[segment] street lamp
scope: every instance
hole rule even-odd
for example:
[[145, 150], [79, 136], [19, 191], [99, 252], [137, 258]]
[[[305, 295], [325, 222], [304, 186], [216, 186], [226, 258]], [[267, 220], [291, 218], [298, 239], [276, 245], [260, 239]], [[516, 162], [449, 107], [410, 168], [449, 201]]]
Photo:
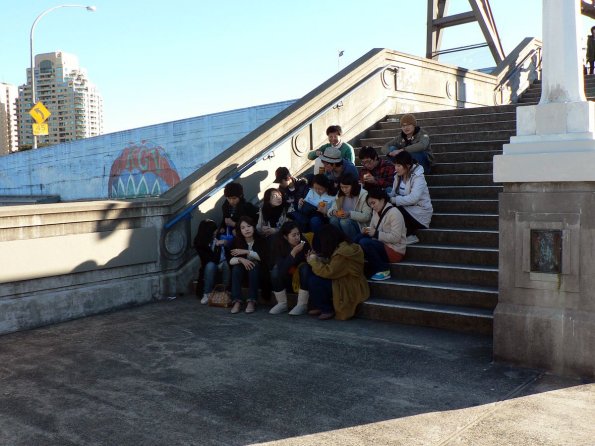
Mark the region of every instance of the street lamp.
[[[95, 12], [97, 7], [93, 6], [75, 5], [68, 4], [53, 7], [46, 10], [39, 14], [33, 23], [30, 32], [30, 68], [31, 82], [32, 102], [32, 106], [34, 106], [36, 102], [35, 80], [34, 63], [34, 34], [35, 28], [40, 19], [47, 14], [54, 10], [61, 8], [73, 7], [76, 8], [83, 8], [91, 12]], [[37, 137], [33, 134], [33, 138], [32, 149], [37, 149]]]

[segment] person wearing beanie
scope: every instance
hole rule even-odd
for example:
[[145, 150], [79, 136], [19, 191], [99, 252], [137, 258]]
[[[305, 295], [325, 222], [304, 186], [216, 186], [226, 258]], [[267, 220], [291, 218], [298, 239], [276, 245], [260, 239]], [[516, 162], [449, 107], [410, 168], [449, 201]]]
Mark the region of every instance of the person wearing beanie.
[[425, 174], [430, 173], [431, 165], [433, 161], [433, 156], [430, 144], [430, 139], [428, 133], [418, 126], [416, 118], [411, 114], [404, 114], [400, 120], [401, 130], [400, 134], [391, 140], [382, 147], [382, 153], [388, 156], [389, 159], [394, 162], [394, 156], [405, 149], [424, 169]]
[[316, 160], [315, 165], [315, 174], [322, 173], [322, 169], [321, 156], [330, 148], [334, 148], [339, 150], [341, 154], [341, 158], [345, 159], [353, 163], [355, 162], [355, 155], [353, 147], [349, 144], [342, 141], [342, 128], [338, 125], [331, 125], [326, 129], [326, 133], [329, 143], [323, 145], [318, 150], [314, 150], [308, 153], [308, 159], [312, 160]]

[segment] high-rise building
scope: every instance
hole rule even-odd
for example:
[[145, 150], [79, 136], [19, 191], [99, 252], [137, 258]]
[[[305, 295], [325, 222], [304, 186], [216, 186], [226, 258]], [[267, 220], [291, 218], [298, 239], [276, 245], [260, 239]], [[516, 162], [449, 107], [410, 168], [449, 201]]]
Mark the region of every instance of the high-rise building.
[[0, 155], [4, 155], [12, 152], [18, 150], [18, 134], [17, 111], [18, 88], [14, 85], [3, 83], [0, 82]]
[[[79, 67], [78, 58], [74, 55], [62, 52], [55, 52], [36, 55], [34, 72], [35, 76], [36, 101], [41, 101], [52, 114], [47, 121], [49, 128], [49, 136], [38, 136], [38, 147], [60, 143], [99, 135], [103, 133], [102, 99], [95, 86], [88, 80], [86, 70]], [[31, 99], [31, 70], [27, 69], [27, 84], [19, 87], [19, 148], [31, 148], [33, 141], [32, 128], [33, 120], [28, 113], [32, 106]]]

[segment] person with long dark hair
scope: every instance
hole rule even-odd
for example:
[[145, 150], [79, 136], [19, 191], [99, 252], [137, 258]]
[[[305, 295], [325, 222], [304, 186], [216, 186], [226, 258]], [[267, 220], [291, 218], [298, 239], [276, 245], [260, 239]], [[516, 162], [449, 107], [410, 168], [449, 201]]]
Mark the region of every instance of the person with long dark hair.
[[283, 200], [283, 196], [280, 190], [275, 188], [270, 188], [265, 191], [263, 199], [263, 203], [260, 209], [258, 222], [256, 228], [259, 234], [264, 238], [268, 238], [277, 233], [278, 233], [279, 229], [288, 219], [285, 206]]
[[[247, 302], [245, 312], [250, 313], [254, 312], [260, 286], [263, 267], [266, 271], [266, 254], [267, 252], [266, 243], [257, 233], [254, 220], [251, 217], [241, 216], [236, 227], [236, 234], [229, 252], [229, 263], [231, 267], [231, 287], [232, 301], [233, 305], [231, 311], [232, 315], [238, 313], [241, 309], [243, 302]], [[249, 290], [247, 299], [242, 294], [242, 281], [247, 277]]]
[[312, 186], [306, 197], [298, 201], [298, 210], [295, 214], [295, 219], [298, 223], [302, 232], [312, 232], [316, 233], [321, 226], [328, 222], [327, 214], [329, 209], [331, 208], [336, 198], [335, 196], [330, 194], [330, 190], [332, 186], [330, 182], [326, 176], [322, 174], [318, 174], [313, 177]]
[[297, 276], [299, 283], [299, 287], [294, 287], [298, 294], [296, 306], [288, 313], [292, 315], [301, 315], [306, 313], [309, 299], [308, 282], [309, 267], [306, 261], [306, 253], [310, 251], [310, 245], [302, 236], [296, 222], [288, 221], [281, 226], [279, 233], [275, 236], [271, 258], [272, 269], [271, 274], [272, 288], [277, 304], [270, 309], [269, 314], [279, 314], [288, 310], [286, 288], [294, 288], [293, 283]]
[[230, 281], [230, 267], [227, 261], [225, 249], [226, 240], [217, 240], [218, 226], [213, 220], [207, 219], [200, 222], [196, 236], [194, 240], [194, 246], [199, 256], [201, 264], [199, 272], [198, 284], [202, 286], [203, 295], [201, 299], [201, 304], [207, 304], [209, 294], [213, 291], [218, 273], [221, 273], [223, 285], [228, 289]]
[[388, 262], [394, 263], [399, 262], [403, 259], [406, 248], [406, 230], [404, 221], [400, 211], [390, 203], [387, 193], [384, 189], [376, 188], [368, 191], [368, 203], [374, 212], [369, 227], [362, 228], [362, 235], [355, 239], [361, 245], [370, 269], [372, 273], [371, 280], [383, 280], [390, 279], [391, 275]]
[[366, 201], [368, 193], [360, 184], [357, 177], [350, 174], [345, 174], [339, 180], [339, 190], [337, 198], [329, 210], [329, 215], [330, 223], [340, 229], [352, 239], [357, 235], [361, 233], [361, 228], [368, 224], [371, 218], [372, 212]]
[[361, 247], [356, 243], [352, 243], [346, 235], [335, 226], [328, 224], [322, 226], [319, 232], [320, 248], [318, 253], [310, 252], [307, 259], [312, 270], [308, 282], [312, 309], [308, 314], [317, 315], [319, 319], [324, 320], [335, 318], [341, 320], [346, 320], [354, 316], [357, 305], [365, 301], [369, 296], [369, 289], [367, 281], [364, 275], [364, 254]]
[[430, 223], [433, 213], [433, 209], [429, 192], [424, 173], [424, 168], [416, 162], [409, 152], [404, 151], [399, 153], [395, 157], [395, 167], [396, 173], [390, 197], [391, 203], [397, 206], [403, 217], [405, 223], [407, 235], [406, 244], [416, 244], [419, 240], [416, 234], [417, 230], [429, 228]]

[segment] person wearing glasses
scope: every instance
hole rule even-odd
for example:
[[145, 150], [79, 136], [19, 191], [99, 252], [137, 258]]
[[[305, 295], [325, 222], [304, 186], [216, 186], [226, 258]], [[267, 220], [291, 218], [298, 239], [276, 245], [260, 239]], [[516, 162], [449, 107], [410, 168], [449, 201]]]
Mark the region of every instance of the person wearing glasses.
[[360, 149], [359, 156], [362, 166], [359, 177], [360, 181], [366, 190], [379, 187], [386, 190], [388, 192], [392, 189], [395, 173], [395, 165], [388, 160], [379, 158], [377, 151], [372, 147], [364, 147]]
[[394, 157], [399, 153], [404, 150], [410, 153], [413, 158], [424, 168], [424, 174], [429, 174], [433, 160], [433, 156], [430, 144], [430, 138], [427, 132], [417, 125], [417, 119], [411, 114], [405, 114], [400, 118], [401, 130], [399, 135], [384, 145], [382, 149], [382, 153], [388, 156], [389, 159], [394, 162]]

